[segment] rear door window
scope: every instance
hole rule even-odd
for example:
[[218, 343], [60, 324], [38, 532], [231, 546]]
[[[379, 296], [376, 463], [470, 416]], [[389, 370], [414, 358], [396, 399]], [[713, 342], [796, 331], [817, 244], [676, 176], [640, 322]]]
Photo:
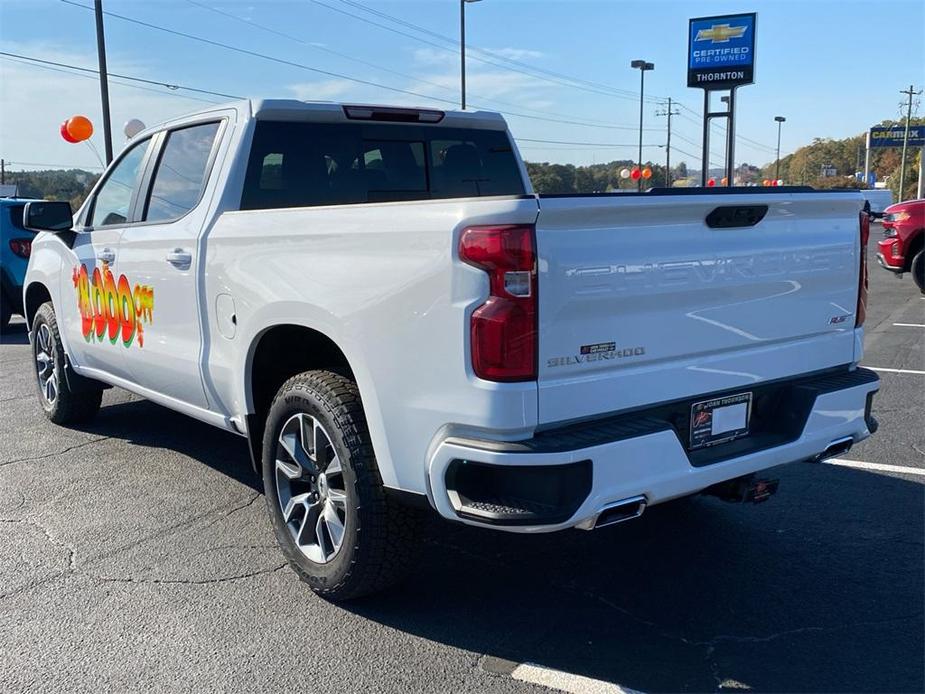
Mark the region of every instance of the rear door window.
[[181, 217], [195, 207], [201, 197], [207, 174], [208, 166], [219, 125], [218, 121], [169, 131], [158, 162], [144, 216], [145, 221], [167, 221]]
[[525, 193], [519, 166], [506, 133], [502, 131], [458, 129], [422, 125], [328, 124], [258, 121], [254, 136], [241, 203], [241, 209], [254, 209], [498, 195], [520, 195]]

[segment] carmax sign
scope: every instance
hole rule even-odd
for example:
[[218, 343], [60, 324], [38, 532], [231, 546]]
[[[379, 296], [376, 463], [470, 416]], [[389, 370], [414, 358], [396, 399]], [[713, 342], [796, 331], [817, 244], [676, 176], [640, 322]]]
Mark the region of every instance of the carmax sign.
[[[869, 136], [869, 146], [873, 148], [902, 147], [905, 134], [905, 126], [875, 126], [870, 129]], [[925, 146], [925, 127], [921, 126], [910, 126], [908, 144], [911, 147], [920, 147]]]
[[756, 14], [746, 14], [696, 18], [689, 21], [688, 82], [688, 86], [709, 89], [728, 89], [754, 82]]

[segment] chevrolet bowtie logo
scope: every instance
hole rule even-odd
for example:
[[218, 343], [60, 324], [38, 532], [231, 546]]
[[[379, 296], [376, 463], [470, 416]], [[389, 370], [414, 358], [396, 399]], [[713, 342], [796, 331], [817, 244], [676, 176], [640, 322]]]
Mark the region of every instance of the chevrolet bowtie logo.
[[731, 26], [728, 24], [720, 24], [714, 25], [709, 29], [700, 29], [695, 39], [698, 41], [704, 41], [709, 40], [714, 43], [728, 42], [731, 38], [739, 38], [743, 36], [748, 26]]

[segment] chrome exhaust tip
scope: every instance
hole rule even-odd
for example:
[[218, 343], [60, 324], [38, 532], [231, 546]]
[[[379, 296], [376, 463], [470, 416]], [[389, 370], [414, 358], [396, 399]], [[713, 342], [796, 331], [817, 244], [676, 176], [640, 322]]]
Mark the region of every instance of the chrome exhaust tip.
[[852, 436], [842, 438], [831, 441], [824, 451], [811, 460], [814, 462], [818, 462], [847, 453], [852, 448], [854, 441]]
[[596, 515], [578, 526], [580, 528], [590, 530], [612, 525], [636, 518], [643, 514], [647, 505], [647, 501], [645, 495], [639, 495], [607, 504], [600, 509]]

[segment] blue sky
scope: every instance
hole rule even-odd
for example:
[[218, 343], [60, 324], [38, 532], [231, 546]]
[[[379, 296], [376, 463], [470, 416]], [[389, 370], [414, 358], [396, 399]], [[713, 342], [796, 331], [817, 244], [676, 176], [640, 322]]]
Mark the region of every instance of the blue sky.
[[[817, 136], [842, 137], [861, 132], [882, 119], [899, 116], [900, 89], [925, 82], [925, 4], [918, 0], [753, 0], [749, 2], [632, 0], [567, 1], [487, 0], [466, 6], [470, 106], [513, 112], [507, 119], [527, 159], [578, 164], [636, 157], [639, 72], [628, 67], [631, 59], [644, 58], [657, 66], [646, 78], [646, 96], [675, 99], [685, 106], [674, 120], [672, 160], [699, 166], [701, 91], [686, 88], [685, 64], [687, 21], [692, 16], [757, 11], [756, 83], [738, 90], [738, 134], [736, 161], [763, 164], [773, 160], [776, 135], [775, 115], [785, 115], [781, 151], [789, 152]], [[106, 11], [335, 74], [327, 74], [235, 52], [114, 18], [106, 17], [110, 73], [236, 95], [425, 105], [454, 106], [427, 96], [457, 102], [459, 85], [458, 48], [444, 40], [458, 38], [459, 6], [457, 0], [396, 1], [353, 0], [103, 0]], [[59, 124], [72, 114], [87, 114], [98, 128], [93, 142], [102, 153], [99, 95], [94, 79], [0, 57], [0, 156], [15, 163], [98, 166], [96, 155], [85, 144], [66, 144], [57, 133]], [[97, 67], [93, 12], [55, 0], [0, 0], [0, 51], [90, 68]], [[111, 86], [116, 150], [122, 146], [121, 125], [131, 117], [150, 124], [208, 105], [195, 99], [221, 101], [220, 97], [114, 80]], [[665, 118], [654, 115], [660, 105], [654, 99], [645, 103], [645, 158], [664, 161]], [[712, 151], [722, 153], [722, 127], [716, 126]], [[346, 78], [375, 83], [418, 95], [362, 84]], [[72, 0], [90, 7], [92, 0]]]

